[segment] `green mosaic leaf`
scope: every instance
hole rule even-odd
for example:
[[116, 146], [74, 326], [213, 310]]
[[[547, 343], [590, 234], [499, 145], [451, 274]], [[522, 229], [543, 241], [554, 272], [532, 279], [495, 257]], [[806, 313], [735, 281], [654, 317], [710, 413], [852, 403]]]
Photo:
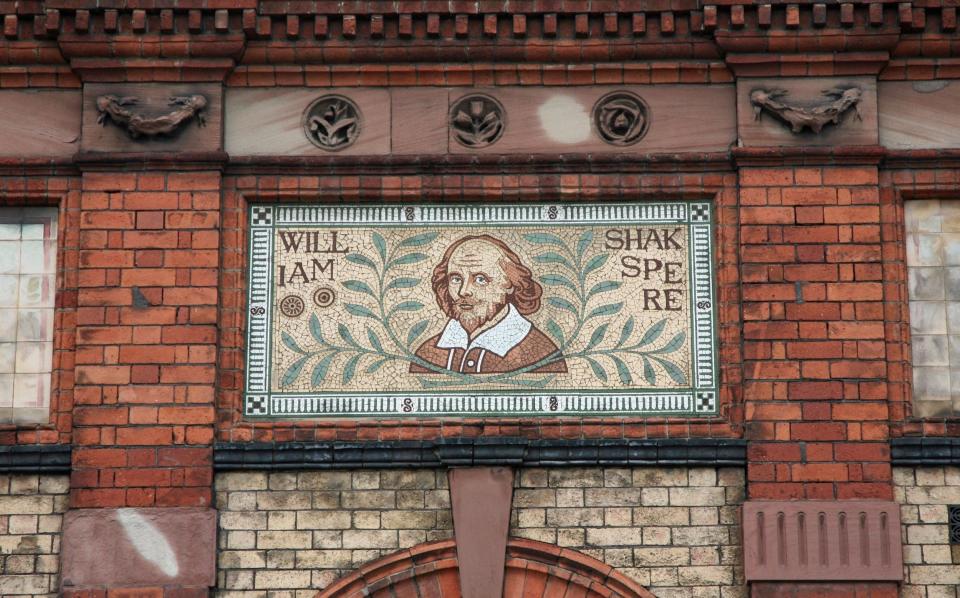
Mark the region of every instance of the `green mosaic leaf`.
[[320, 385], [325, 379], [330, 368], [331, 363], [337, 354], [335, 353], [331, 353], [320, 360], [313, 369], [311, 376], [311, 385], [315, 387]]
[[583, 357], [589, 364], [595, 376], [605, 382], [608, 378], [607, 374], [603, 367], [596, 361], [588, 357]]
[[547, 302], [551, 305], [557, 308], [562, 309], [569, 311], [574, 314], [577, 314], [577, 308], [569, 301], [561, 297], [554, 297], [556, 296], [547, 298]]
[[418, 301], [405, 301], [400, 303], [399, 303], [392, 308], [390, 312], [403, 311], [418, 311], [424, 307], [424, 304]]
[[557, 274], [550, 274], [539, 277], [540, 281], [547, 285], [554, 286], [561, 286], [569, 288], [576, 292], [577, 288], [571, 280], [565, 276]]
[[682, 346], [685, 339], [685, 332], [682, 331], [678, 333], [662, 347], [653, 352], [661, 354], [666, 353], [670, 353], [677, 350]]
[[594, 285], [587, 293], [587, 299], [599, 293], [607, 292], [619, 289], [622, 285], [622, 282], [612, 281], [603, 281]]
[[590, 230], [586, 230], [581, 236], [577, 243], [577, 253], [578, 259], [582, 257], [589, 246], [593, 239], [593, 232]]
[[667, 319], [665, 318], [648, 328], [639, 342], [637, 346], [643, 346], [655, 342], [661, 335], [667, 324]]
[[366, 332], [367, 332], [367, 336], [372, 348], [378, 352], [383, 354], [383, 348], [381, 342], [379, 338], [373, 330], [369, 327], [367, 327]]
[[363, 355], [361, 352], [352, 357], [345, 363], [342, 375], [342, 380], [343, 384], [348, 384], [353, 379], [358, 364]]
[[378, 233], [374, 231], [372, 234], [372, 239], [373, 243], [376, 248], [381, 260], [385, 264], [387, 251], [386, 242], [382, 236]]
[[619, 358], [613, 355], [609, 355], [610, 359], [614, 362], [617, 370], [618, 376], [622, 384], [627, 385], [631, 385], [633, 382], [632, 375], [624, 362]]
[[423, 334], [429, 324], [429, 320], [422, 320], [410, 328], [410, 329], [407, 335], [407, 342], [408, 346], [416, 339]]
[[433, 241], [438, 235], [438, 233], [432, 232], [427, 232], [410, 237], [402, 241], [397, 245], [400, 247], [417, 247], [425, 245]]
[[361, 254], [353, 253], [346, 256], [346, 261], [363, 266], [368, 267], [374, 270], [377, 270], [375, 263], [367, 257]]
[[549, 332], [560, 345], [564, 344], [564, 335], [563, 331], [557, 323], [553, 319], [547, 320], [546, 327], [547, 331]]
[[293, 363], [285, 372], [281, 380], [281, 386], [289, 386], [297, 379], [306, 363], [313, 355], [307, 355], [302, 357]]
[[351, 291], [360, 293], [364, 293], [374, 297], [374, 291], [365, 282], [357, 280], [348, 280], [341, 283], [344, 287]]
[[322, 334], [321, 325], [316, 313], [312, 313], [309, 319], [309, 326], [311, 334], [316, 341], [321, 344], [326, 344]]
[[560, 264], [571, 270], [574, 269], [572, 265], [567, 258], [555, 252], [546, 252], [536, 256], [534, 258], [538, 263], [547, 264]]
[[344, 309], [349, 313], [356, 316], [361, 317], [376, 319], [377, 317], [372, 310], [368, 308], [361, 305], [348, 303], [344, 305]]
[[605, 316], [614, 315], [620, 312], [624, 304], [623, 302], [617, 302], [619, 303], [608, 304], [595, 308], [588, 314], [587, 319], [600, 316]]
[[606, 334], [609, 324], [605, 323], [600, 326], [595, 330], [591, 336], [590, 340], [585, 350], [591, 349], [601, 343]]
[[376, 361], [371, 364], [366, 368], [365, 373], [374, 373], [379, 370], [382, 365], [391, 360], [392, 359], [388, 357]]
[[551, 233], [541, 232], [536, 233], [529, 233], [523, 235], [526, 240], [532, 243], [541, 245], [546, 244], [550, 244], [564, 247], [565, 245], [564, 241], [558, 236]]
[[633, 315], [632, 317], [631, 315], [625, 323], [618, 341], [615, 347], [621, 347], [633, 333], [635, 323]]
[[281, 338], [283, 343], [287, 348], [296, 353], [301, 354], [305, 354], [306, 352], [300, 348], [294, 339], [285, 331], [281, 333]]
[[586, 276], [604, 265], [609, 257], [609, 254], [603, 253], [595, 256], [589, 260], [584, 268], [582, 275], [585, 279]]
[[396, 278], [390, 281], [386, 286], [385, 291], [388, 291], [392, 289], [405, 289], [414, 287], [420, 284], [421, 279], [406, 277], [399, 278]]
[[359, 345], [354, 338], [347, 327], [344, 324], [340, 323], [338, 325], [338, 332], [341, 338], [347, 343], [354, 347], [359, 348]]
[[406, 265], [415, 264], [427, 259], [427, 255], [423, 253], [418, 253], [410, 253], [399, 257], [392, 260], [388, 268], [391, 268], [398, 265]]
[[645, 356], [643, 356], [643, 365], [644, 363], [643, 372], [644, 378], [647, 383], [653, 387], [656, 383], [656, 376], [655, 371], [652, 366], [649, 359]]
[[682, 385], [686, 384], [686, 377], [682, 370], [675, 364], [665, 359], [653, 356], [652, 356], [664, 369], [673, 381], [678, 384]]

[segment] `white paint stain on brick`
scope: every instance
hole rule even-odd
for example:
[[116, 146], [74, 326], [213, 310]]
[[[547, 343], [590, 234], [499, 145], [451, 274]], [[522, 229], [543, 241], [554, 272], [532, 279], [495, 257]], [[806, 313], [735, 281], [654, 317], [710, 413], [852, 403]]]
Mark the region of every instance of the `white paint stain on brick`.
[[134, 509], [122, 508], [117, 511], [117, 519], [121, 524], [128, 539], [142, 557], [155, 565], [167, 576], [174, 577], [179, 573], [179, 567], [175, 553], [164, 534], [158, 529], [146, 518]]
[[551, 97], [538, 108], [538, 115], [541, 127], [545, 134], [554, 142], [566, 144], [582, 143], [588, 139], [590, 134], [590, 118], [586, 109], [572, 97], [561, 95]]

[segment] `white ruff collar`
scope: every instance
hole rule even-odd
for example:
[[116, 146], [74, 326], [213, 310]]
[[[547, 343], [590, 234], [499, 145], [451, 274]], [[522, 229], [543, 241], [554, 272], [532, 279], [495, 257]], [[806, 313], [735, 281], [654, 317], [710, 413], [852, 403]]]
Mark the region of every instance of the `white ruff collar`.
[[436, 345], [438, 348], [447, 349], [461, 348], [468, 351], [477, 347], [494, 353], [501, 357], [523, 341], [532, 328], [532, 323], [521, 315], [512, 304], [508, 304], [508, 311], [501, 321], [479, 335], [470, 343], [468, 334], [458, 320], [453, 319], [449, 321]]

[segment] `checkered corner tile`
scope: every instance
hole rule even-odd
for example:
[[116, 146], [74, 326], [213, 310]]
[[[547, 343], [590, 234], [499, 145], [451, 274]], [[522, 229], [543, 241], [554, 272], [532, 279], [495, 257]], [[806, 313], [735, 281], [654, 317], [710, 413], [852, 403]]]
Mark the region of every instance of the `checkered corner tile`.
[[269, 398], [265, 395], [252, 395], [245, 398], [245, 415], [266, 415], [268, 411], [268, 407], [267, 402]]
[[708, 204], [691, 204], [690, 222], [708, 222], [710, 218], [710, 210]]
[[272, 225], [273, 217], [273, 206], [258, 207], [253, 207], [251, 218], [251, 226], [268, 226]]
[[705, 412], [712, 412], [716, 410], [716, 393], [711, 391], [709, 392], [696, 392], [695, 408], [696, 412], [700, 413]]

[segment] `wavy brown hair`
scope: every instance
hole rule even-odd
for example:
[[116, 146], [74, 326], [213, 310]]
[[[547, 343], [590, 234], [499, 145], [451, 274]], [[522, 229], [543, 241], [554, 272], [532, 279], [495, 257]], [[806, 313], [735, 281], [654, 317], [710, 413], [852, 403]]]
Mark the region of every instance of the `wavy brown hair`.
[[530, 315], [539, 310], [543, 291], [542, 286], [533, 279], [531, 270], [524, 265], [517, 254], [504, 242], [489, 234], [462, 236], [448, 247], [441, 260], [434, 269], [431, 280], [437, 303], [443, 312], [449, 317], [454, 318], [453, 301], [448, 292], [447, 269], [452, 253], [461, 245], [472, 240], [479, 240], [492, 244], [500, 250], [502, 257], [499, 263], [513, 288], [508, 300], [513, 303], [519, 313], [523, 315]]

